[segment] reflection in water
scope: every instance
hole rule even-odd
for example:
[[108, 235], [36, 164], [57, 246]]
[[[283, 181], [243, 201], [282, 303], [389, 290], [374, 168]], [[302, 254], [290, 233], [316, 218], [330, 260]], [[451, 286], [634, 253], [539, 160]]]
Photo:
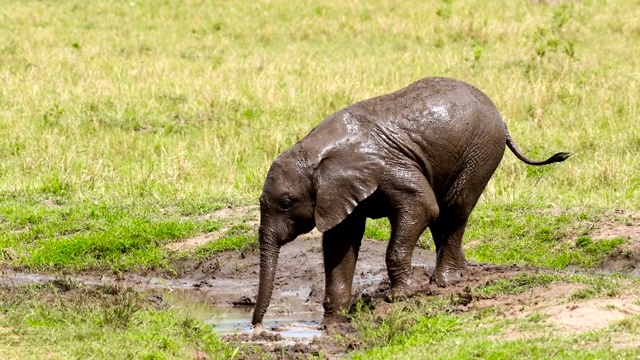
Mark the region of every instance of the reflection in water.
[[[216, 296], [196, 291], [181, 290], [167, 291], [156, 289], [152, 293], [162, 295], [164, 301], [169, 304], [183, 309], [187, 314], [213, 326], [219, 335], [243, 334], [250, 334], [252, 330], [251, 321], [253, 306], [215, 306]], [[306, 339], [311, 340], [314, 336], [322, 336], [322, 331], [318, 329], [323, 313], [296, 298], [289, 298], [280, 303], [272, 305], [263, 322], [264, 327], [267, 331], [280, 334], [284, 339]]]

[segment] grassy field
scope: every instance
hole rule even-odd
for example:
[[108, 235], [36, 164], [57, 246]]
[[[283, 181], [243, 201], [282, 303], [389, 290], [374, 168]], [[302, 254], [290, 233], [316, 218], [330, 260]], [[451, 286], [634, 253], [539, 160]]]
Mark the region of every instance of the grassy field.
[[[590, 268], [624, 245], [624, 238], [593, 240], [588, 227], [612, 209], [640, 210], [640, 57], [640, 2], [619, 0], [551, 1], [468, 0], [420, 1], [326, 1], [321, 4], [310, 1], [34, 1], [0, 1], [0, 266], [40, 271], [170, 269], [173, 261], [185, 256], [215, 256], [216, 251], [255, 244], [255, 232], [248, 227], [227, 231], [227, 241], [203, 247], [190, 255], [172, 253], [162, 245], [233, 226], [203, 215], [224, 207], [256, 204], [266, 172], [272, 160], [331, 113], [354, 102], [395, 90], [425, 76], [450, 76], [480, 87], [496, 104], [520, 148], [530, 157], [543, 158], [562, 150], [576, 154], [563, 164], [539, 168], [527, 167], [508, 152], [474, 212], [466, 238], [466, 250], [472, 260], [496, 263], [517, 263], [564, 270], [569, 265]], [[388, 235], [388, 223], [370, 222], [366, 235], [383, 239]], [[28, 335], [13, 344], [15, 358], [28, 351]], [[23, 314], [24, 306], [0, 316], [0, 332], [5, 318]], [[412, 346], [397, 348], [393, 350], [412, 354]]]

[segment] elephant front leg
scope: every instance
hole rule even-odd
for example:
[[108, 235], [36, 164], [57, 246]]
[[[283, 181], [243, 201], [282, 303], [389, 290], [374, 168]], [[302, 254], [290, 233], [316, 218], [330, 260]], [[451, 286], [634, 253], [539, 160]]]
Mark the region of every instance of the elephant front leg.
[[413, 284], [411, 279], [412, 271], [411, 261], [412, 257], [412, 253], [419, 237], [426, 225], [424, 224], [410, 224], [412, 225], [397, 226], [392, 228], [392, 235], [387, 249], [386, 258], [386, 264], [391, 285], [386, 298], [389, 301], [409, 297], [415, 294], [416, 290], [416, 284]]
[[324, 312], [324, 324], [346, 320], [345, 314], [351, 304], [351, 294], [353, 278], [359, 250], [364, 232], [366, 219], [352, 214], [341, 223], [323, 234], [323, 250], [325, 274], [325, 297], [323, 302]]
[[443, 216], [431, 225], [431, 230], [436, 246], [436, 266], [430, 278], [430, 282], [436, 284], [440, 287], [445, 287], [462, 281], [463, 275], [466, 269], [466, 264], [465, 255], [462, 246], [462, 240], [467, 222], [466, 218], [462, 219]]
[[419, 237], [426, 228], [428, 224], [438, 216], [439, 209], [432, 192], [429, 191], [424, 193], [413, 202], [405, 198], [405, 206], [398, 211], [395, 216], [391, 217], [392, 232], [386, 255], [386, 263], [391, 285], [387, 295], [387, 300], [392, 301], [399, 298], [409, 297], [415, 294], [421, 284], [413, 284], [411, 279], [412, 271], [412, 267], [411, 263], [413, 250], [415, 247]]

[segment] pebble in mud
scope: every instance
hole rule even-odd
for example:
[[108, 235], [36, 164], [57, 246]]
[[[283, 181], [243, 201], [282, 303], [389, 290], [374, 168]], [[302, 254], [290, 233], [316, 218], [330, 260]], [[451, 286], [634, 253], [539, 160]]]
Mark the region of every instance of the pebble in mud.
[[224, 336], [222, 338], [227, 341], [245, 343], [243, 342], [258, 341], [275, 342], [282, 341], [283, 337], [278, 333], [272, 333], [265, 331], [259, 334], [236, 334]]
[[159, 306], [163, 304], [164, 302], [163, 296], [161, 294], [155, 293], [146, 297], [147, 300], [157, 306]]
[[[300, 343], [296, 343], [296, 344], [288, 346], [277, 346], [273, 349], [275, 353], [280, 353], [287, 356], [287, 358], [291, 358], [295, 359], [300, 358], [307, 358], [307, 355], [318, 356], [319, 352], [318, 349], [312, 347], [308, 345]], [[303, 357], [299, 357], [299, 355], [306, 355]]]
[[231, 304], [235, 306], [251, 306], [255, 305], [255, 300], [247, 296], [242, 296], [241, 298], [236, 301], [232, 301]]
[[277, 333], [273, 333], [265, 331], [263, 331], [263, 332], [257, 335], [253, 335], [251, 336], [251, 340], [262, 340], [272, 342], [284, 340], [281, 334]]

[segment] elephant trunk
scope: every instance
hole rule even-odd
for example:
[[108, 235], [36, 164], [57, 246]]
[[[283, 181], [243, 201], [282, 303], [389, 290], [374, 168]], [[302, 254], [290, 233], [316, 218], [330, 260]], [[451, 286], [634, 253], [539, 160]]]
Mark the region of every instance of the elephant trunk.
[[272, 236], [265, 236], [261, 230], [260, 232], [260, 268], [259, 289], [256, 303], [253, 314], [252, 323], [253, 327], [261, 326], [264, 315], [271, 299], [280, 247]]

